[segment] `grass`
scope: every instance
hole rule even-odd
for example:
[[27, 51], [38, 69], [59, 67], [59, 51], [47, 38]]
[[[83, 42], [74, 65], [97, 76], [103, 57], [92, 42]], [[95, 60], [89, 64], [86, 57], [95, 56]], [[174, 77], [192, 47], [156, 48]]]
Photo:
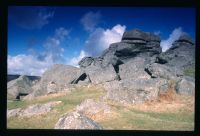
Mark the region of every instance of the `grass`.
[[102, 121], [100, 123], [104, 128], [109, 129], [126, 129], [145, 130], [190, 130], [194, 130], [194, 112], [179, 112], [173, 113], [165, 111], [164, 113], [155, 112], [143, 111], [133, 108], [128, 108], [121, 106], [113, 106], [114, 111], [117, 113], [119, 113], [119, 116], [115, 118], [110, 120]]
[[[177, 95], [173, 97], [173, 99], [162, 100], [140, 104], [132, 105], [123, 105], [119, 103], [111, 101], [106, 101], [111, 108], [112, 112], [108, 115], [101, 116], [101, 115], [93, 119], [97, 122], [105, 129], [116, 129], [152, 130], [194, 130], [194, 97], [182, 96]], [[101, 97], [105, 95], [104, 91], [98, 88], [93, 87], [89, 88], [85, 88], [78, 88], [74, 91], [68, 94], [64, 93], [58, 94], [54, 94], [47, 96], [38, 97], [32, 101], [22, 101], [8, 102], [8, 109], [23, 108], [36, 103], [46, 103], [52, 101], [62, 101], [62, 103], [58, 105], [50, 112], [44, 115], [37, 116], [33, 118], [8, 118], [7, 123], [8, 128], [17, 128], [22, 129], [26, 128], [33, 129], [52, 129], [60, 117], [64, 114], [72, 111], [84, 100], [90, 98], [97, 100]], [[169, 94], [166, 95], [169, 96]]]
[[66, 113], [71, 111], [84, 100], [90, 98], [97, 99], [103, 95], [104, 95], [105, 92], [102, 90], [94, 88], [86, 89], [88, 88], [79, 88], [75, 91], [67, 94], [66, 93], [62, 93], [58, 95], [56, 93], [55, 95], [53, 94], [48, 96], [44, 96], [37, 98], [32, 101], [18, 101], [8, 102], [7, 104], [7, 108], [10, 109], [21, 108], [25, 108], [30, 105], [38, 103], [46, 103], [52, 101], [62, 101], [62, 103], [56, 106], [53, 110], [53, 111], [45, 115], [41, 115], [33, 118], [11, 118], [7, 119], [7, 127], [10, 128], [18, 128], [22, 129], [26, 128], [37, 129], [52, 129], [58, 120], [59, 120], [60, 116]]

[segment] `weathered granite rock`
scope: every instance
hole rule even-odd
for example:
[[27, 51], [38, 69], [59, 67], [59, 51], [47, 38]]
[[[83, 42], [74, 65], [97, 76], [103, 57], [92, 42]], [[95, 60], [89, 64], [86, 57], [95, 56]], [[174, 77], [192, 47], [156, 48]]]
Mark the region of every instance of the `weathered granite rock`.
[[192, 41], [188, 38], [184, 36], [181, 36], [178, 40], [173, 43], [171, 48], [170, 48], [165, 52], [161, 53], [157, 58], [156, 63], [164, 64], [169, 66], [170, 67], [176, 67], [174, 68], [181, 70], [179, 71], [184, 71], [185, 67], [189, 66], [190, 65], [194, 65], [195, 63], [195, 46]]
[[183, 42], [188, 43], [194, 45], [194, 41], [190, 36], [186, 34], [182, 34], [176, 42], [180, 42], [178, 43]]
[[52, 93], [56, 93], [57, 92], [56, 88], [57, 90], [57, 87], [55, 83], [53, 82], [51, 82], [47, 84], [47, 92], [48, 94]]
[[153, 41], [160, 42], [160, 37], [156, 35], [152, 34], [154, 33], [144, 32], [138, 29], [133, 29], [135, 30], [127, 31], [125, 32], [122, 37], [122, 41], [129, 42], [133, 41], [131, 42], [136, 43], [145, 43], [149, 41]]
[[156, 99], [158, 97], [159, 87], [167, 83], [167, 80], [158, 78], [156, 79], [144, 79], [131, 78], [122, 80], [118, 81], [114, 81], [110, 82], [104, 84], [104, 88], [107, 92], [107, 94], [104, 99], [108, 99], [116, 101], [123, 103], [140, 103], [145, 101], [148, 100]]
[[154, 64], [150, 64], [146, 66], [145, 70], [150, 74], [152, 78], [159, 78], [157, 77], [161, 78], [170, 79], [168, 80], [172, 79], [175, 79], [180, 76], [183, 76], [183, 74], [179, 69], [175, 69], [175, 67], [171, 67], [164, 65], [156, 63], [152, 63]]
[[65, 65], [59, 64], [57, 64], [53, 66], [48, 70], [44, 73], [40, 81], [36, 86], [37, 87], [33, 87], [34, 91], [34, 96], [38, 96], [48, 94], [46, 93], [51, 93], [55, 92], [64, 91], [66, 85], [71, 84], [71, 82], [75, 79], [77, 75], [80, 71], [80, 69], [72, 66]]
[[145, 61], [147, 61], [143, 58], [140, 57], [136, 57], [132, 59], [126, 63], [121, 65], [119, 65], [119, 75], [121, 79], [136, 78], [150, 79], [151, 78], [150, 75], [146, 72], [145, 72], [144, 68], [145, 70], [145, 64], [146, 66]]
[[98, 101], [99, 102], [96, 102], [92, 99], [86, 99], [86, 100], [82, 102], [78, 107], [77, 105], [76, 111], [82, 114], [92, 116], [100, 112], [103, 112], [103, 114], [110, 113], [111, 109], [110, 108], [106, 103]]
[[94, 60], [94, 58], [90, 57], [85, 57], [83, 58], [82, 59], [78, 64], [81, 65], [79, 66], [84, 68], [91, 65]]
[[184, 95], [188, 95], [193, 96], [195, 95], [195, 82], [193, 78], [189, 77], [184, 77], [177, 83], [176, 88], [177, 93]]
[[7, 111], [7, 115], [8, 119], [10, 117], [30, 117], [40, 115], [45, 114], [51, 111], [53, 107], [61, 103], [61, 101], [52, 101], [54, 102], [49, 102], [45, 104], [37, 104], [26, 107], [28, 108], [23, 109], [19, 108], [10, 110]]
[[73, 113], [69, 113], [62, 116], [58, 121], [55, 126], [55, 129], [102, 129], [102, 127], [98, 124], [89, 118], [77, 112], [71, 112]]
[[7, 83], [7, 94], [15, 99], [20, 99], [20, 95], [21, 96], [27, 95], [32, 92], [32, 87], [31, 89], [32, 83], [26, 76], [20, 76], [20, 77]]
[[90, 66], [85, 69], [85, 73], [88, 75], [91, 82], [91, 83], [96, 84], [102, 83], [105, 82], [114, 80], [118, 79], [118, 75], [117, 75], [115, 70], [113, 66], [111, 65], [110, 65], [106, 67], [102, 67]]

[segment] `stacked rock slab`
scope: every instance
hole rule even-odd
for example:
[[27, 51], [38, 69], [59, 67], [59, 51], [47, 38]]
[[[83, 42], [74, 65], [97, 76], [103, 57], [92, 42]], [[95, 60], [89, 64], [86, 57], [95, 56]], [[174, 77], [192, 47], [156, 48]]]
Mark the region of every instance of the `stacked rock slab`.
[[[89, 78], [91, 82], [92, 83], [96, 84], [113, 81], [113, 80], [117, 80], [121, 79], [120, 74], [121, 73], [122, 77], [125, 73], [128, 75], [136, 72], [138, 70], [139, 73], [135, 75], [137, 76], [140, 72], [140, 75], [148, 78], [149, 77], [145, 71], [144, 72], [144, 66], [148, 63], [155, 60], [152, 60], [153, 56], [158, 55], [161, 51], [161, 49], [159, 45], [160, 41], [160, 40], [159, 36], [157, 36], [151, 33], [143, 32], [137, 29], [131, 31], [125, 32], [122, 38], [122, 41], [118, 43], [114, 43], [109, 46], [109, 48], [104, 51], [101, 56], [97, 58], [87, 57], [83, 58], [79, 63], [79, 64], [81, 68], [86, 74]], [[142, 69], [137, 68], [137, 70], [132, 65], [131, 67], [131, 63], [134, 63], [133, 60], [134, 57], [138, 57], [144, 60], [141, 61], [146, 61], [139, 67], [143, 67]], [[121, 66], [121, 68], [118, 68], [123, 64], [126, 66]], [[129, 62], [128, 64], [124, 64], [124, 63]], [[135, 58], [135, 62], [139, 62], [136, 60]], [[121, 71], [119, 74], [119, 69]], [[128, 61], [133, 61], [131, 62]], [[125, 68], [128, 67], [127, 69]]]

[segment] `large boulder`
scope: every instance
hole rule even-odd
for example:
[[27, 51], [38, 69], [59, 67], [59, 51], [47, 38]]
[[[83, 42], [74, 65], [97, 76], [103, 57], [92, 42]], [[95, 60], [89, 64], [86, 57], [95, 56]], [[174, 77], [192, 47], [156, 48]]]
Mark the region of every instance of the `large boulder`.
[[98, 124], [89, 118], [77, 112], [71, 112], [73, 113], [68, 113], [62, 116], [58, 121], [55, 126], [55, 129], [102, 129], [102, 127]]
[[149, 79], [151, 78], [149, 74], [147, 72], [146, 73], [144, 69], [145, 69], [146, 62], [144, 61], [147, 61], [143, 58], [140, 57], [136, 57], [132, 59], [126, 63], [121, 65], [119, 65], [119, 75], [121, 79], [134, 78], [140, 78]]
[[127, 31], [125, 32], [122, 37], [122, 41], [136, 43], [145, 43], [151, 41], [161, 42], [160, 41], [160, 37], [156, 35], [155, 35], [152, 33], [144, 32], [138, 29], [133, 29], [135, 30]]
[[71, 66], [59, 64], [56, 64], [49, 69], [43, 74], [41, 79], [40, 82], [33, 87], [34, 91], [34, 96], [38, 96], [61, 91], [64, 91], [68, 84], [72, 84], [71, 83], [77, 76], [78, 73], [79, 75], [80, 70], [79, 68]]
[[108, 66], [106, 65], [112, 64], [117, 70], [118, 65], [128, 62], [131, 59], [137, 56], [141, 57], [152, 60], [151, 59], [150, 57], [153, 57], [161, 53], [160, 41], [160, 37], [155, 35], [151, 33], [143, 32], [137, 29], [134, 30], [125, 32], [123, 35], [122, 40], [121, 42], [111, 44], [108, 49], [105, 50], [100, 57], [103, 58], [102, 63], [103, 66]]
[[16, 99], [20, 99], [20, 96], [24, 96], [27, 95], [32, 92], [32, 88], [31, 88], [33, 84], [32, 83], [27, 76], [20, 76], [20, 77], [7, 83], [7, 93], [8, 97]]
[[178, 40], [173, 43], [171, 48], [170, 48], [165, 52], [161, 53], [157, 58], [156, 63], [164, 64], [169, 66], [172, 67], [173, 67], [182, 71], [184, 71], [186, 67], [190, 66], [191, 65], [195, 65], [195, 46], [193, 42], [189, 36], [183, 35]]
[[189, 77], [184, 77], [177, 83], [176, 88], [177, 93], [184, 95], [188, 95], [192, 96], [195, 95], [195, 82], [193, 78]]
[[95, 84], [99, 84], [105, 82], [112, 81], [118, 79], [118, 76], [113, 66], [111, 65], [110, 65], [106, 67], [102, 67], [90, 66], [88, 67], [84, 70], [87, 75], [88, 75], [91, 82], [91, 83]]
[[152, 78], [159, 78], [157, 77], [161, 78], [170, 79], [168, 80], [172, 79], [176, 80], [177, 77], [182, 76], [183, 76], [183, 74], [179, 69], [175, 69], [175, 67], [169, 67], [169, 66], [156, 63], [152, 63], [154, 64], [148, 64], [145, 68], [146, 71], [150, 74]]
[[167, 80], [158, 78], [156, 79], [144, 79], [131, 78], [122, 80], [119, 81], [115, 81], [104, 83], [104, 88], [107, 92], [107, 94], [104, 99], [108, 99], [116, 101], [123, 103], [140, 103], [149, 100], [156, 99], [158, 96], [159, 91], [159, 87], [167, 83]]

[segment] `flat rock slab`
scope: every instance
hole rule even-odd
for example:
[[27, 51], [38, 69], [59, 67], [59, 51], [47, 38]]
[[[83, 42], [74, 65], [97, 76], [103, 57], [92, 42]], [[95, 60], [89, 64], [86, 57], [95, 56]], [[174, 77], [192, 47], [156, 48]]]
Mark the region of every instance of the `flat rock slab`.
[[98, 124], [89, 118], [77, 112], [71, 112], [73, 113], [69, 113], [62, 116], [58, 121], [55, 126], [55, 129], [102, 129], [102, 127]]
[[61, 103], [61, 101], [54, 101], [56, 102], [51, 102], [44, 104], [37, 104], [29, 106], [25, 109], [18, 108], [18, 109], [9, 110], [7, 111], [7, 115], [8, 119], [10, 117], [18, 117], [16, 116], [23, 117], [31, 117], [33, 116], [45, 114], [51, 111], [53, 107]]

